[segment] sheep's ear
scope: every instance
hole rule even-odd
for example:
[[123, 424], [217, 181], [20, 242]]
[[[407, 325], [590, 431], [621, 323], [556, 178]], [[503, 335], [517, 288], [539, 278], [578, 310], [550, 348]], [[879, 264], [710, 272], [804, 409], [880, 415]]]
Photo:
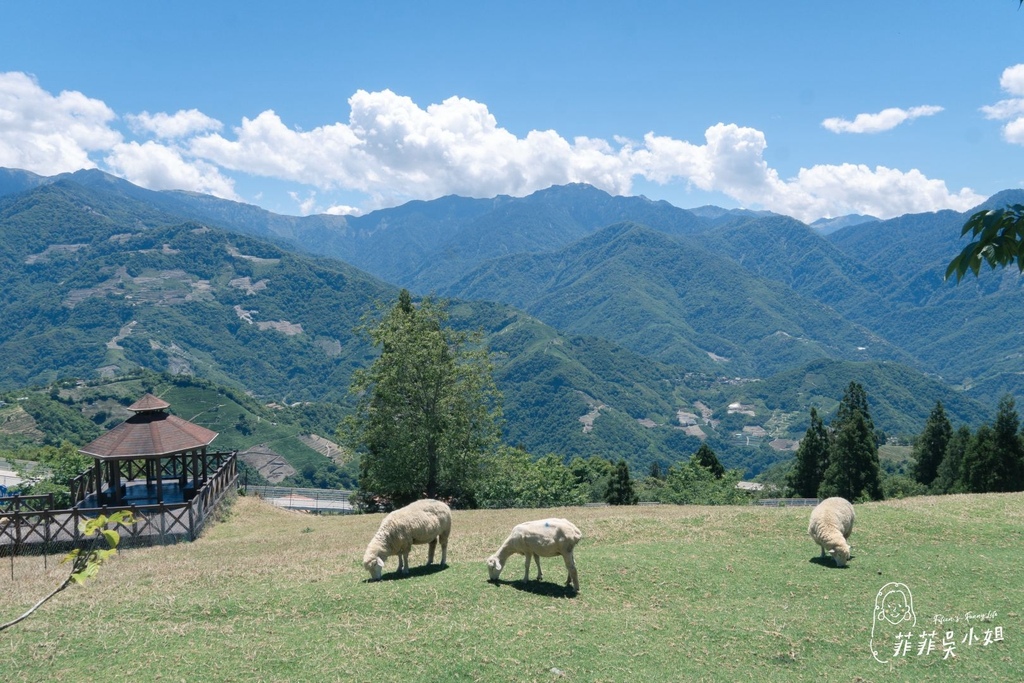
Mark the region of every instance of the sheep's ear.
[[379, 567], [383, 568], [385, 564], [383, 560], [380, 557], [376, 558], [376, 562]]
[[836, 553], [836, 549], [833, 548], [828, 551], [828, 555], [834, 558]]

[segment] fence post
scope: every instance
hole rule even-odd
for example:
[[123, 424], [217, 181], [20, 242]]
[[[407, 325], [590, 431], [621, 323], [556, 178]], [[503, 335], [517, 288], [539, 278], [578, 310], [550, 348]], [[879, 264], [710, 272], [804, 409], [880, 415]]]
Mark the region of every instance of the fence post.
[[165, 537], [166, 533], [166, 518], [165, 520], [166, 505], [162, 503], [159, 507], [160, 525], [159, 524], [160, 534], [160, 539], [161, 545], [166, 545], [166, 541]]

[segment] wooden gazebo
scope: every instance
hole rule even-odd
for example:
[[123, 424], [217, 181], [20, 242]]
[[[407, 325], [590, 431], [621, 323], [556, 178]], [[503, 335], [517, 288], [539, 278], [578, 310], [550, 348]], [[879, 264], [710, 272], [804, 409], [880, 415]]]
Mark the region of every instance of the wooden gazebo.
[[91, 485], [85, 495], [76, 500], [76, 507], [116, 506], [173, 503], [191, 500], [219, 465], [224, 454], [213, 454], [215, 462], [208, 462], [207, 446], [219, 435], [215, 432], [168, 413], [169, 403], [151, 394], [147, 394], [128, 408], [134, 415], [79, 450], [95, 459], [94, 474], [88, 478]]

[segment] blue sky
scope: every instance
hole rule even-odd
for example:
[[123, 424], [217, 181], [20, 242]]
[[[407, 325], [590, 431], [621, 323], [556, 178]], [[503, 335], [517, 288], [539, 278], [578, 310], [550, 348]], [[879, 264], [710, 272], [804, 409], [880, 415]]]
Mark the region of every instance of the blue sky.
[[187, 189], [252, 203], [284, 214], [360, 212], [453, 193], [466, 196], [525, 195], [556, 183], [587, 182], [615, 194], [642, 194], [687, 208], [706, 204], [774, 210], [806, 221], [856, 212], [884, 217], [948, 208], [965, 211], [997, 191], [1024, 186], [1024, 12], [1014, 0], [826, 3], [818, 1], [695, 3], [518, 2], [486, 3], [41, 2], [0, 0], [0, 165], [47, 175], [93, 166], [153, 189]]

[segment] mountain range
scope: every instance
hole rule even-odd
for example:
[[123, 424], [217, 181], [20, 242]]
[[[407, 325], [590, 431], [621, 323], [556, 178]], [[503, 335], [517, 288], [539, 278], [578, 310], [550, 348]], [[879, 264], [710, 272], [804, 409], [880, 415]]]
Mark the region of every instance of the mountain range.
[[[496, 360], [498, 384], [505, 395], [506, 440], [532, 452], [623, 457], [636, 467], [686, 457], [707, 437], [727, 462], [755, 472], [781, 456], [765, 442], [799, 438], [809, 405], [830, 411], [850, 379], [866, 384], [875, 423], [891, 434], [919, 432], [935, 400], [941, 399], [955, 420], [972, 424], [988, 419], [1003, 392], [1021, 394], [1024, 366], [1017, 320], [1024, 295], [1016, 272], [988, 273], [955, 286], [942, 280], [946, 262], [959, 251], [959, 228], [969, 215], [945, 211], [884, 221], [860, 216], [828, 232], [776, 214], [705, 207], [689, 211], [641, 197], [615, 197], [586, 185], [556, 186], [523, 198], [472, 199], [448, 196], [357, 216], [280, 216], [246, 204], [185, 192], [147, 190], [94, 170], [46, 178], [15, 169], [0, 169], [0, 317], [1, 390], [50, 382], [59, 377], [115, 376], [137, 366], [198, 376], [249, 391], [269, 401], [346, 401], [350, 372], [372, 360], [372, 350], [355, 330], [369, 313], [393, 300], [398, 287], [449, 298], [453, 325], [483, 329]], [[1019, 190], [994, 195], [985, 206], [1024, 201]], [[732, 403], [752, 410], [729, 411]]]

